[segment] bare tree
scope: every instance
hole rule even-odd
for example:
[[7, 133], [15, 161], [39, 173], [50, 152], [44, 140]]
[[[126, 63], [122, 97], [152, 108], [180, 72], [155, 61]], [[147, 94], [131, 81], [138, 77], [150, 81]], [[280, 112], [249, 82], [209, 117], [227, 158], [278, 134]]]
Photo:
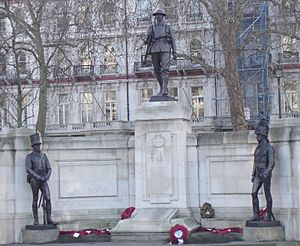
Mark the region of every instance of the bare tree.
[[22, 50], [30, 53], [35, 59], [38, 68], [39, 82], [39, 108], [37, 120], [36, 129], [43, 136], [45, 132], [47, 109], [47, 85], [48, 67], [53, 56], [62, 44], [61, 42], [67, 30], [67, 26], [61, 29], [57, 39], [55, 39], [51, 44], [47, 38], [47, 28], [53, 24], [51, 13], [65, 7], [69, 7], [69, 1], [59, 1], [33, 0], [16, 1], [4, 0], [0, 8], [1, 13], [5, 16], [10, 19], [13, 24], [18, 26], [18, 29], [22, 31], [23, 39], [17, 39], [16, 43]]

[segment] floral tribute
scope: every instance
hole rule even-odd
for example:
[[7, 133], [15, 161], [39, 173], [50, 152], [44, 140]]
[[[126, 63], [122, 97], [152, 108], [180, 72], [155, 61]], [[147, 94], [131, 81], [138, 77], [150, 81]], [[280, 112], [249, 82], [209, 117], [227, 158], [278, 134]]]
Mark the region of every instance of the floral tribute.
[[135, 209], [134, 207], [130, 207], [126, 209], [122, 212], [121, 216], [121, 220], [127, 219], [130, 218]]
[[97, 235], [111, 235], [110, 231], [107, 229], [100, 230], [98, 229], [83, 229], [85, 230], [75, 231], [60, 231], [59, 234], [62, 235], [69, 235], [75, 237], [81, 237], [92, 234], [99, 236]]
[[221, 234], [234, 233], [232, 232], [239, 233], [243, 233], [243, 229], [234, 227], [232, 228], [224, 228], [220, 229], [212, 228], [200, 227], [196, 230], [199, 232], [209, 232], [213, 234]]
[[185, 226], [177, 224], [172, 227], [171, 227], [169, 232], [170, 242], [171, 246], [173, 244], [183, 244], [186, 239], [188, 235], [188, 230]]
[[261, 221], [262, 220], [263, 220], [267, 212], [267, 208], [266, 207], [262, 209], [258, 212], [258, 215]]
[[213, 218], [215, 215], [215, 210], [213, 209], [211, 204], [206, 202], [205, 202], [200, 209], [200, 212], [201, 218]]

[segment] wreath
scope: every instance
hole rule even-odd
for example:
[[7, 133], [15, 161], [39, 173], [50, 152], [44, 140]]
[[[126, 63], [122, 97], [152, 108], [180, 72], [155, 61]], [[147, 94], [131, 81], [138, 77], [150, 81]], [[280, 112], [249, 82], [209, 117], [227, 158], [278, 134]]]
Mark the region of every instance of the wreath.
[[186, 239], [188, 234], [188, 230], [185, 226], [177, 224], [170, 228], [169, 234], [170, 240], [170, 244], [183, 244]]
[[130, 218], [135, 209], [134, 207], [130, 207], [126, 209], [122, 212], [121, 216], [121, 220], [127, 219]]
[[201, 218], [213, 218], [215, 215], [215, 210], [213, 209], [211, 204], [206, 202], [205, 202], [200, 209], [200, 212]]
[[267, 212], [267, 208], [266, 207], [262, 209], [258, 212], [258, 215], [261, 221], [262, 220], [263, 220]]

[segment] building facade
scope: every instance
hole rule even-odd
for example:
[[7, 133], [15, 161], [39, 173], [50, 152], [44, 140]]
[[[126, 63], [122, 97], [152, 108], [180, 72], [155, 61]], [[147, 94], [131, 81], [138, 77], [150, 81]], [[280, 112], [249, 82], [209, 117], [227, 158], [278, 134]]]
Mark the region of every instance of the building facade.
[[[179, 59], [171, 61], [169, 90], [171, 95], [190, 109], [194, 125], [216, 129], [231, 128], [229, 102], [223, 77], [218, 73], [207, 70], [203, 63], [217, 69], [223, 66], [222, 52], [218, 35], [214, 29], [210, 15], [200, 0], [180, 1], [160, 1], [142, 0], [136, 1], [130, 0], [100, 1], [66, 1], [62, 5], [57, 2], [46, 4], [40, 30], [47, 66], [47, 99], [48, 103], [47, 118], [48, 129], [57, 128], [70, 124], [82, 124], [106, 121], [134, 121], [134, 110], [158, 91], [158, 84], [155, 79], [150, 61], [144, 62], [146, 48], [143, 44], [145, 33], [152, 20], [152, 12], [159, 7], [166, 11], [166, 21], [174, 29]], [[290, 35], [267, 34], [270, 26], [281, 21], [285, 25], [286, 19], [277, 17], [291, 12], [290, 1], [286, 0], [270, 6], [266, 1], [256, 1], [245, 10], [241, 29], [237, 36], [239, 46], [244, 46], [237, 59], [244, 104], [245, 118], [250, 122], [261, 116], [272, 118], [285, 117], [298, 117], [298, 98], [299, 88], [298, 77], [299, 57], [297, 39]], [[32, 42], [25, 27], [16, 20], [7, 18], [3, 14], [0, 23], [0, 31], [3, 36], [1, 48], [0, 73], [1, 85], [1, 126], [18, 126], [18, 114], [22, 126], [36, 124], [38, 107], [40, 65], [35, 58], [35, 49], [31, 50], [27, 42]], [[10, 8], [16, 12], [30, 24], [32, 20], [21, 9], [22, 3], [18, 1], [11, 1]], [[235, 1], [228, 1], [228, 13], [234, 22], [236, 5]], [[273, 75], [274, 70], [279, 60], [284, 73], [280, 78]], [[14, 40], [18, 45], [13, 46], [10, 40]], [[249, 42], [249, 35], [254, 39]]]

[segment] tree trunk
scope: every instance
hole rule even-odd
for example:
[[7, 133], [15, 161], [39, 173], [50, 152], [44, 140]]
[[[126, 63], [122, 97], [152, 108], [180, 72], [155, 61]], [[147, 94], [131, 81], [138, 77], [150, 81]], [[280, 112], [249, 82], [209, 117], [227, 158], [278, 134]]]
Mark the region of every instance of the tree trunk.
[[234, 131], [238, 131], [247, 130], [247, 123], [245, 119], [244, 112], [244, 107], [242, 95], [239, 80], [237, 64], [238, 51], [237, 44], [237, 31], [239, 27], [235, 26], [235, 23], [230, 22], [225, 20], [221, 21], [217, 27], [217, 31], [219, 35], [225, 62], [224, 77], [228, 95], [229, 99], [230, 111], [231, 115], [231, 119]]
[[40, 133], [42, 137], [44, 136], [46, 127], [47, 106], [47, 67], [45, 63], [44, 53], [44, 49], [41, 43], [41, 47], [39, 49], [38, 53], [40, 69], [40, 77], [39, 98], [39, 106], [38, 117], [36, 126], [36, 130]]

